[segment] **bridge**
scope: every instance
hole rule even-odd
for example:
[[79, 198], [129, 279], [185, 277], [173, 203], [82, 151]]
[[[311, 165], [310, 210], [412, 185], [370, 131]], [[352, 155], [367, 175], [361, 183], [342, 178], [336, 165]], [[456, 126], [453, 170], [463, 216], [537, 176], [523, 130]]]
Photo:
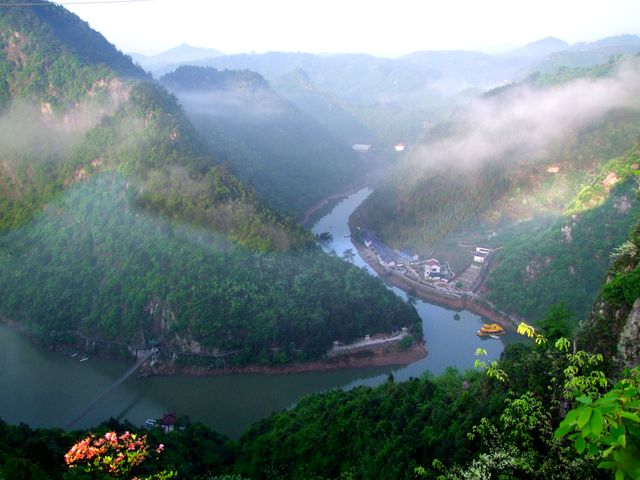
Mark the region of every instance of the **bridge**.
[[120, 385], [140, 367], [156, 353], [157, 353], [157, 349], [154, 348], [148, 353], [138, 359], [135, 364], [131, 367], [120, 377], [97, 397], [66, 426], [67, 431], [71, 429], [110, 393]]

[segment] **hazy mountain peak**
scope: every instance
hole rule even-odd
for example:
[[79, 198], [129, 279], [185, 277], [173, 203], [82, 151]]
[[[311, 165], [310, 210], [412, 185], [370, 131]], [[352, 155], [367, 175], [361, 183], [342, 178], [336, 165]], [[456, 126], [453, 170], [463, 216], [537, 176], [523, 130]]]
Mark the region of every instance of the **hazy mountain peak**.
[[566, 41], [550, 36], [545, 38], [534, 41], [520, 48], [506, 53], [505, 56], [516, 56], [539, 57], [543, 57], [552, 53], [568, 49], [570, 46]]
[[621, 47], [640, 46], [640, 35], [624, 34], [604, 38], [593, 42], [581, 42], [576, 44], [571, 47], [572, 50], [590, 50], [608, 47]]
[[146, 68], [159, 65], [170, 64], [177, 64], [196, 61], [223, 56], [225, 54], [215, 49], [209, 48], [196, 47], [183, 43], [183, 44], [156, 55], [150, 56], [144, 56], [133, 54], [130, 55], [139, 62]]
[[187, 65], [183, 65], [174, 71], [162, 77], [161, 82], [169, 88], [176, 91], [213, 91], [218, 90], [245, 89], [254, 91], [261, 90], [270, 89], [268, 82], [259, 74], [248, 70], [221, 70], [211, 67], [203, 67]]

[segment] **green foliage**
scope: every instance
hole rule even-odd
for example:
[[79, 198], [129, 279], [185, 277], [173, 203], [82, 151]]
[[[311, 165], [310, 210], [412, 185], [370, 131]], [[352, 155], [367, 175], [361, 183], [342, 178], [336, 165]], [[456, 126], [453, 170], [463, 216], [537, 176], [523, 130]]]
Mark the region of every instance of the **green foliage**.
[[550, 341], [554, 341], [562, 337], [570, 337], [571, 335], [573, 322], [573, 315], [566, 307], [565, 302], [560, 302], [550, 308], [547, 314], [538, 324], [543, 336]]
[[[124, 478], [133, 478], [122, 471], [129, 467], [134, 467], [138, 478], [169, 478], [158, 476], [162, 472], [178, 472], [173, 478], [189, 479], [200, 478], [207, 479], [223, 476], [229, 472], [236, 455], [234, 444], [227, 438], [200, 424], [190, 423], [169, 433], [164, 433], [161, 429], [143, 430], [130, 425], [122, 425], [113, 419], [89, 432], [68, 432], [58, 429], [31, 429], [25, 425], [15, 426], [8, 425], [0, 420], [0, 478], [8, 480], [45, 480], [99, 478], [115, 478], [117, 473], [125, 473]], [[78, 448], [81, 439], [93, 434], [94, 441], [113, 431], [120, 437], [128, 432], [139, 439], [146, 438], [145, 461], [136, 466], [131, 464], [124, 468], [120, 466], [111, 472], [105, 472], [117, 457], [118, 450], [113, 450], [110, 460], [106, 451], [101, 455], [95, 465], [87, 465], [88, 457], [96, 454], [102, 446], [98, 445], [94, 450]], [[73, 447], [76, 443], [75, 455], [77, 467], [70, 470], [65, 462], [65, 456]], [[133, 457], [140, 459], [141, 448], [133, 447]], [[104, 465], [105, 469], [95, 468], [97, 464]], [[82, 453], [82, 460], [77, 453]], [[86, 466], [89, 471], [84, 472]]]
[[439, 464], [441, 474], [438, 478], [456, 480], [476, 478], [546, 478], [555, 479], [580, 478], [584, 479], [593, 478], [593, 471], [590, 464], [579, 457], [572, 455], [568, 447], [553, 438], [553, 418], [545, 406], [532, 392], [527, 392], [519, 397], [505, 399], [505, 407], [499, 417], [492, 421], [484, 417], [479, 425], [473, 427], [470, 437], [480, 442], [480, 454], [465, 466], [458, 466], [445, 470], [443, 465]]
[[577, 397], [578, 406], [568, 412], [555, 433], [556, 438], [570, 434], [569, 438], [573, 440], [576, 451], [580, 454], [586, 453], [601, 460], [597, 467], [613, 471], [616, 480], [640, 478], [640, 368], [636, 368], [630, 372], [607, 393], [595, 399], [590, 394]]
[[632, 305], [640, 295], [640, 268], [636, 268], [630, 272], [618, 272], [611, 281], [604, 286], [602, 294], [605, 300], [615, 305], [624, 305], [622, 304]]
[[339, 478], [350, 473], [355, 478], [369, 479], [390, 478], [411, 478], [410, 474], [416, 466], [430, 463], [434, 458], [444, 458], [458, 462], [466, 460], [473, 449], [465, 433], [483, 416], [494, 414], [504, 398], [500, 393], [488, 395], [482, 377], [472, 372], [464, 375], [450, 369], [438, 379], [424, 378], [399, 383], [389, 382], [375, 388], [360, 387], [346, 392], [336, 391], [313, 395], [301, 401], [295, 409], [277, 414], [254, 425], [239, 441], [239, 454], [234, 471], [250, 478]]
[[[477, 358], [474, 363], [474, 368], [484, 370], [489, 378], [493, 378], [502, 383], [508, 383], [509, 378], [505, 371], [498, 367], [498, 362], [496, 361], [492, 362], [489, 364]], [[476, 356], [486, 356], [487, 354], [486, 349], [478, 348], [476, 351]]]
[[3, 293], [0, 303], [1, 314], [20, 322], [45, 342], [65, 341], [78, 333], [94, 338], [144, 345], [150, 339], [162, 340], [165, 350], [182, 352], [175, 338], [188, 338], [199, 343], [209, 351], [238, 352], [230, 361], [241, 364], [252, 363], [269, 364], [321, 358], [336, 338], [347, 343], [369, 332], [389, 332], [406, 325], [420, 338], [419, 318], [414, 309], [385, 288], [379, 280], [337, 258], [326, 255], [316, 248], [278, 254], [230, 247], [227, 241], [205, 230], [176, 225], [168, 220], [148, 215], [136, 207], [136, 194], [120, 177], [104, 174], [70, 189], [60, 200], [51, 204], [35, 223], [0, 236], [0, 283]]
[[130, 59], [117, 50], [83, 21], [60, 6], [53, 4], [48, 5], [3, 7], [0, 17], [0, 42], [3, 46], [0, 62], [0, 77], [6, 84], [13, 97], [50, 103], [54, 108], [64, 109], [78, 100], [99, 80], [112, 77], [116, 74], [132, 78], [145, 78], [146, 74], [132, 63]]
[[240, 177], [254, 185], [259, 194], [273, 207], [289, 215], [298, 216], [330, 194], [347, 189], [354, 180], [365, 173], [365, 165], [359, 156], [351, 150], [350, 145], [337, 138], [317, 121], [277, 95], [260, 75], [246, 71], [218, 71], [212, 68], [184, 66], [161, 78], [161, 82], [178, 96], [186, 111], [217, 157], [230, 164]]
[[[598, 294], [609, 265], [609, 253], [625, 239], [638, 214], [639, 206], [634, 200], [635, 179], [627, 179], [612, 190], [604, 203], [577, 216], [563, 217], [548, 227], [535, 232], [524, 233], [497, 254], [496, 261], [500, 264], [487, 280], [490, 291], [488, 297], [505, 310], [515, 312], [527, 318], [540, 319], [550, 312], [553, 305], [562, 301], [574, 318], [583, 318]], [[627, 203], [629, 210], [619, 208], [621, 203]], [[567, 240], [566, 233], [570, 227], [571, 240]], [[576, 325], [569, 323], [569, 329]]]
[[399, 343], [399, 349], [404, 350], [412, 346], [414, 342], [414, 338], [410, 335], [406, 335]]
[[437, 172], [419, 179], [408, 188], [404, 185], [407, 176], [399, 176], [391, 181], [380, 185], [367, 199], [363, 205], [362, 212], [369, 226], [382, 238], [396, 246], [425, 249], [453, 232], [467, 222], [476, 220], [500, 198], [509, 187], [509, 180], [499, 169], [488, 167], [468, 172]]

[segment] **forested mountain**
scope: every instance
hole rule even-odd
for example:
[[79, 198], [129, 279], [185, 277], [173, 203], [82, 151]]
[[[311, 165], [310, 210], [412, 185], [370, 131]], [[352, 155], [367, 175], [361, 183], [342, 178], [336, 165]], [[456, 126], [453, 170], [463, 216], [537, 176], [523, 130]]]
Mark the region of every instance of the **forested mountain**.
[[0, 10], [0, 82], [3, 107], [0, 129], [0, 314], [16, 322], [42, 342], [92, 344], [121, 353], [131, 346], [159, 345], [164, 355], [215, 355], [233, 353], [232, 364], [272, 364], [321, 358], [336, 338], [347, 342], [364, 333], [391, 330], [406, 325], [419, 337], [421, 332], [416, 312], [364, 272], [320, 251], [310, 234], [264, 204], [252, 188], [241, 182], [213, 155], [208, 144], [198, 134], [173, 97], [79, 19], [60, 6], [33, 2]]
[[[579, 351], [572, 351], [571, 342], [566, 339], [570, 314], [562, 305], [556, 305], [537, 332], [530, 331], [538, 340], [508, 345], [499, 362], [487, 366], [479, 359], [478, 370], [462, 374], [452, 369], [436, 378], [428, 374], [397, 384], [391, 375], [385, 385], [319, 393], [301, 400], [296, 406], [255, 423], [236, 443], [204, 427], [179, 418], [175, 431], [148, 430], [142, 440], [153, 450], [162, 443], [162, 448], [146, 462], [129, 466], [138, 476], [173, 471], [178, 478], [327, 479], [350, 478], [372, 479], [385, 478], [427, 479], [512, 478], [593, 480], [609, 478], [634, 479], [640, 475], [638, 419], [640, 378], [638, 344], [639, 307], [638, 254], [639, 240], [637, 224], [628, 239], [618, 248], [606, 281], [587, 321], [578, 333]], [[7, 478], [102, 478], [116, 454], [109, 458], [99, 451], [87, 460], [80, 454], [75, 471], [64, 466], [61, 459], [74, 442], [86, 437], [87, 432], [64, 432], [60, 430], [32, 430], [25, 426], [11, 426], [0, 422], [0, 472]], [[92, 430], [98, 435], [89, 441], [97, 441], [110, 431], [118, 432], [120, 442], [137, 427], [110, 421]], [[94, 468], [83, 466], [92, 460]]]
[[[452, 109], [488, 89], [510, 82], [519, 81], [535, 71], [554, 73], [560, 68], [591, 67], [607, 62], [612, 56], [632, 55], [638, 52], [637, 37], [629, 35], [608, 38], [595, 42], [571, 46], [559, 39], [549, 38], [538, 40], [513, 51], [495, 55], [472, 51], [418, 51], [393, 59], [353, 54], [331, 55], [316, 55], [303, 53], [270, 52], [262, 54], [238, 54], [165, 65], [161, 68], [149, 67], [157, 78], [185, 63], [222, 69], [242, 70], [247, 69], [258, 73], [271, 83], [280, 94], [296, 102], [298, 106], [312, 115], [317, 115], [319, 97], [338, 100], [341, 109], [358, 120], [354, 126], [362, 123], [383, 143], [412, 142], [424, 134], [426, 128], [446, 118]], [[300, 92], [301, 83], [312, 85], [315, 92], [311, 101], [309, 92]]]
[[[471, 263], [471, 246], [500, 247], [485, 293], [502, 308], [532, 320], [542, 318], [554, 302], [563, 299], [578, 319], [586, 314], [604, 276], [610, 251], [624, 239], [637, 214], [633, 193], [636, 186], [637, 148], [640, 131], [640, 109], [634, 93], [640, 88], [637, 62], [611, 64], [586, 70], [566, 70], [554, 75], [534, 75], [523, 83], [499, 88], [454, 113], [449, 121], [435, 127], [405, 161], [366, 201], [357, 217], [393, 246], [431, 255], [433, 251], [447, 257], [458, 273]], [[573, 104], [576, 99], [583, 99], [582, 107]]]
[[372, 168], [371, 159], [355, 153], [347, 141], [336, 136], [318, 121], [278, 95], [260, 75], [247, 71], [221, 71], [211, 68], [185, 66], [161, 78], [161, 83], [178, 97], [186, 112], [219, 159], [230, 164], [240, 177], [252, 184], [268, 203], [282, 212], [292, 216], [300, 216], [304, 211], [332, 193], [342, 191]]
[[535, 69], [542, 72], [554, 73], [559, 69], [570, 68], [586, 68], [605, 63], [618, 57], [637, 55], [640, 51], [640, 37], [633, 35], [619, 35], [621, 36], [610, 37], [590, 43], [578, 43], [566, 49], [552, 53], [538, 64]]
[[[327, 96], [339, 99], [345, 110], [372, 131], [381, 142], [392, 144], [401, 141], [410, 141], [422, 132], [424, 122], [430, 123], [442, 117], [456, 102], [457, 95], [469, 88], [469, 83], [458, 78], [452, 80], [437, 69], [402, 59], [384, 59], [362, 54], [320, 55], [297, 53], [272, 52], [263, 54], [250, 54], [230, 55], [193, 63], [194, 65], [237, 70], [246, 69], [259, 73], [269, 81], [279, 85], [278, 92], [287, 97], [295, 97], [299, 87], [293, 82], [290, 90], [279, 79], [301, 69], [317, 90]], [[306, 107], [303, 101], [301, 108]], [[306, 110], [312, 114], [314, 110]]]
[[335, 136], [350, 144], [375, 144], [377, 140], [373, 132], [358, 119], [354, 114], [349, 112], [349, 105], [336, 96], [324, 92], [315, 86], [305, 71], [301, 69], [297, 69], [272, 81], [271, 84], [278, 93], [291, 101], [302, 110], [311, 115]]

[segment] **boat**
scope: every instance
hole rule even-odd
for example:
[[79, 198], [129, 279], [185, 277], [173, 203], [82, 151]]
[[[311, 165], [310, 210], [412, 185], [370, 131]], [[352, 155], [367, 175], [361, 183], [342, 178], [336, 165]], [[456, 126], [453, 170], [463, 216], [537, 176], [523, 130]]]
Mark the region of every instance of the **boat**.
[[491, 338], [495, 339], [499, 339], [500, 337], [498, 335], [492, 334], [487, 335]]
[[84, 362], [88, 360], [89, 360], [90, 357], [88, 355], [84, 355], [80, 360], [80, 362]]
[[72, 354], [71, 357], [71, 358], [75, 358], [79, 353], [80, 352], [76, 352]]
[[506, 333], [503, 327], [498, 324], [494, 323], [492, 324], [486, 324], [482, 326], [480, 330], [477, 331], [477, 335], [482, 337], [483, 336], [490, 336], [501, 335]]

